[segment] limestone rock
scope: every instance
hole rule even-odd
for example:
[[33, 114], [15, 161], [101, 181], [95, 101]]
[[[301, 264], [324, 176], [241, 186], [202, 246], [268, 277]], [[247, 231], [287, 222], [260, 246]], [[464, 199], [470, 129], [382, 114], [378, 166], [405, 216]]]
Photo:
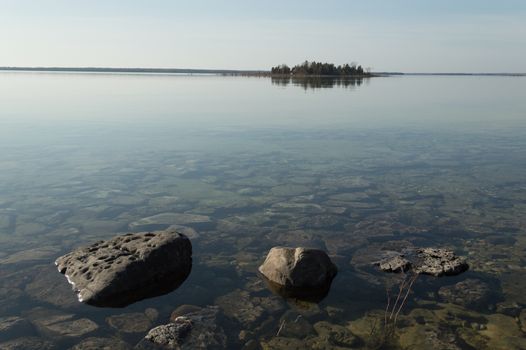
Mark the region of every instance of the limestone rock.
[[415, 272], [419, 273], [432, 275], [438, 277], [444, 275], [457, 275], [467, 270], [469, 266], [463, 259], [455, 255], [451, 250], [436, 248], [424, 248], [417, 251], [418, 260], [419, 260], [415, 267]]
[[264, 263], [259, 267], [259, 271], [269, 280], [280, 285], [287, 287], [297, 288], [322, 287], [330, 284], [337, 272], [337, 269], [325, 252], [320, 250], [298, 247], [300, 248], [274, 247], [269, 252]]
[[220, 310], [216, 307], [208, 306], [208, 307], [186, 313], [185, 315], [176, 317], [171, 323], [152, 328], [145, 337], [135, 348], [136, 350], [159, 349], [179, 349], [183, 350], [198, 349], [226, 349], [226, 336], [223, 330], [218, 324], [217, 316]]
[[59, 271], [65, 275], [78, 295], [79, 301], [96, 306], [122, 307], [139, 300], [164, 294], [177, 288], [186, 278], [190, 272], [192, 260], [192, 248], [189, 239], [181, 233], [170, 231], [157, 231], [155, 232], [128, 234], [115, 237], [109, 240], [97, 242], [89, 246], [77, 249], [59, 258], [55, 262]]
[[455, 255], [453, 251], [447, 249], [437, 248], [410, 248], [404, 249], [403, 253], [399, 253], [390, 251], [381, 253], [385, 256], [373, 264], [379, 266], [381, 270], [388, 272], [404, 272], [411, 269], [418, 274], [424, 274], [431, 275], [438, 277], [445, 275], [451, 276], [459, 274], [467, 270], [469, 266], [464, 259]]
[[404, 258], [403, 255], [397, 255], [387, 259], [383, 260], [379, 262], [378, 261], [378, 265], [382, 271], [389, 272], [393, 272], [397, 273], [400, 272], [404, 272], [410, 269], [411, 265], [410, 261]]

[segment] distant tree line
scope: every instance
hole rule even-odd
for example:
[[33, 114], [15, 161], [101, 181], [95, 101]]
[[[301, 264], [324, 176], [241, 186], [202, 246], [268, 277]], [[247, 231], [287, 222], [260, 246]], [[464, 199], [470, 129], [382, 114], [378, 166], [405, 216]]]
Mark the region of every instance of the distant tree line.
[[305, 76], [309, 75], [314, 76], [363, 76], [370, 75], [369, 71], [363, 69], [362, 66], [354, 63], [341, 65], [337, 66], [331, 63], [325, 63], [312, 61], [312, 62], [306, 61], [303, 63], [295, 66], [291, 68], [285, 64], [279, 65], [271, 68], [271, 75], [284, 75]]

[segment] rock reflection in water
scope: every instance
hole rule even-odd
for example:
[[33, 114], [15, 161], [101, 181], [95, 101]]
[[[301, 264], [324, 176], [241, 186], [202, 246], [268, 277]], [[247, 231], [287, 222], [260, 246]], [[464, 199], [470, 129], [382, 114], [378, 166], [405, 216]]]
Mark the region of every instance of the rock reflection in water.
[[329, 293], [332, 281], [323, 286], [314, 288], [312, 287], [287, 287], [271, 281], [266, 278], [263, 274], [258, 274], [265, 283], [268, 289], [275, 294], [280, 296], [286, 299], [295, 299], [308, 302], [315, 303], [320, 303]]

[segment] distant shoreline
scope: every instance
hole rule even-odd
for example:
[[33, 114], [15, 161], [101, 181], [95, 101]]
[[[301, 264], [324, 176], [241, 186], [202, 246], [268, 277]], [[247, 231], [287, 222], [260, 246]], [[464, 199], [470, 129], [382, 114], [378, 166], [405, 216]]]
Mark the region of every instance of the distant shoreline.
[[[217, 75], [240, 76], [277, 77], [289, 77], [282, 74], [273, 74], [268, 71], [258, 70], [239, 70], [217, 69], [190, 69], [168, 68], [120, 68], [98, 67], [0, 67], [0, 71], [15, 72], [45, 72], [68, 73], [129, 73], [152, 74], [177, 74], [200, 75]], [[388, 76], [506, 76], [525, 77], [526, 73], [444, 73], [422, 72], [411, 73], [400, 72], [373, 72], [365, 76], [350, 76], [346, 77], [317, 75], [290, 75], [290, 77], [298, 78], [362, 78]]]

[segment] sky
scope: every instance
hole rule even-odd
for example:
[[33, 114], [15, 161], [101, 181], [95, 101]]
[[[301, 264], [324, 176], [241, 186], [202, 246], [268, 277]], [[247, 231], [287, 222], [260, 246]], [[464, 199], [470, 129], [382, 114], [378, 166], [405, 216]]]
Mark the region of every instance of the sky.
[[345, 0], [228, 0], [184, 0], [0, 0], [0, 66], [213, 68], [218, 69], [266, 69], [282, 63], [293, 65], [308, 60], [333, 62], [337, 64], [356, 62], [375, 71], [421, 72], [526, 72], [526, 0], [374, 0], [363, 1]]

